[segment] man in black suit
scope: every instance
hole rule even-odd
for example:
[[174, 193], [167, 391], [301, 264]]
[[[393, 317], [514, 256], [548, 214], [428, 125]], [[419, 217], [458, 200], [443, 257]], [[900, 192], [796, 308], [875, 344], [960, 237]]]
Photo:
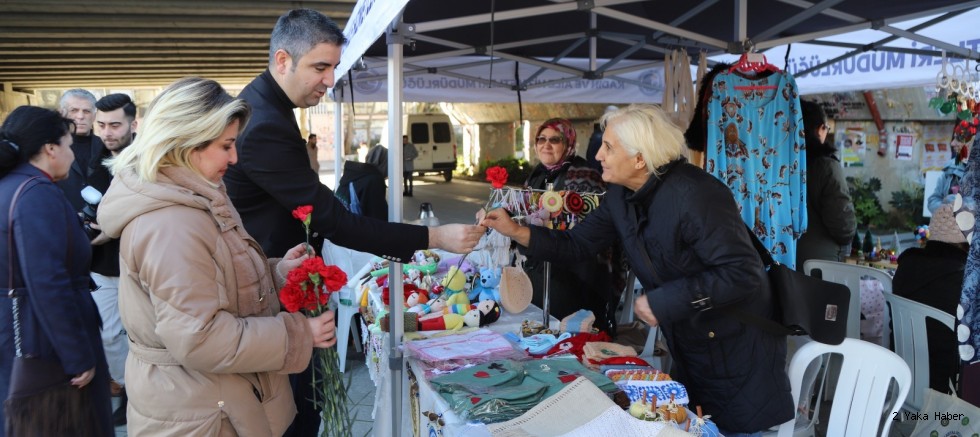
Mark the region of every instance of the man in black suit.
[[[291, 210], [302, 205], [313, 205], [311, 227], [315, 234], [314, 247], [321, 248], [324, 237], [341, 246], [376, 254], [398, 262], [407, 262], [417, 249], [438, 248], [464, 254], [474, 248], [484, 231], [484, 227], [455, 224], [429, 228], [399, 223], [390, 223], [350, 213], [328, 188], [320, 183], [318, 175], [311, 169], [305, 143], [292, 109], [315, 106], [334, 83], [334, 74], [345, 38], [335, 23], [317, 11], [297, 8], [280, 17], [271, 35], [269, 68], [252, 81], [238, 96], [250, 104], [253, 115], [237, 141], [238, 163], [229, 167], [224, 179], [227, 191], [249, 234], [255, 238], [269, 257], [283, 256], [287, 250], [306, 238], [302, 224], [291, 216]], [[312, 398], [308, 370], [292, 381], [299, 414], [286, 436], [317, 436], [319, 418], [308, 399]]]

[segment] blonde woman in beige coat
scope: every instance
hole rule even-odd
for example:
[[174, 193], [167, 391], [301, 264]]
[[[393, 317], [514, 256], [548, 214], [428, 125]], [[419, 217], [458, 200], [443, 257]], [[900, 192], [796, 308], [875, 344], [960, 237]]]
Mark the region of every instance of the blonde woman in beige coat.
[[98, 220], [107, 236], [121, 238], [119, 304], [121, 317], [130, 339], [130, 353], [126, 362], [129, 436], [278, 436], [283, 434], [297, 411], [286, 374], [301, 372], [309, 363], [313, 347], [330, 347], [335, 344], [333, 313], [314, 318], [281, 312], [277, 296], [284, 275], [305, 259], [302, 245], [294, 247], [283, 259], [267, 260], [256, 242], [247, 234], [220, 181], [226, 169], [236, 161], [235, 140], [249, 116], [247, 103], [232, 98], [214, 81], [190, 78], [173, 83], [151, 103], [135, 142], [110, 164], [115, 177], [98, 210]]

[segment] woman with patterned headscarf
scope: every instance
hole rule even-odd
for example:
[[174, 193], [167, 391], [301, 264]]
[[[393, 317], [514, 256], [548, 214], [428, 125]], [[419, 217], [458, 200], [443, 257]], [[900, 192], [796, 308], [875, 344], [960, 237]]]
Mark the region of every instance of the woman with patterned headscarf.
[[[546, 121], [539, 126], [534, 137], [535, 153], [539, 162], [525, 183], [526, 188], [545, 190], [550, 183], [555, 191], [570, 190], [582, 193], [600, 193], [605, 191], [605, 184], [601, 178], [601, 173], [590, 167], [586, 160], [576, 155], [576, 132], [569, 120], [554, 118]], [[602, 330], [611, 331], [611, 317], [607, 317], [607, 307], [613, 307], [611, 300], [615, 294], [608, 266], [608, 255], [600, 259], [563, 265], [553, 264], [551, 270], [549, 309], [551, 314], [560, 319], [582, 309], [591, 310], [596, 317], [595, 325]], [[544, 275], [541, 261], [529, 258], [523, 266], [533, 284], [533, 303], [540, 307], [543, 303], [543, 293]]]
[[570, 121], [566, 119], [553, 118], [546, 121], [538, 127], [534, 138], [535, 144], [535, 153], [539, 161], [538, 165], [534, 168], [525, 185], [530, 188], [539, 189], [545, 189], [548, 183], [555, 183], [555, 190], [573, 190], [579, 192], [590, 192], [597, 193], [605, 191], [605, 184], [601, 178], [601, 173], [591, 168], [584, 159], [576, 155], [576, 133]]

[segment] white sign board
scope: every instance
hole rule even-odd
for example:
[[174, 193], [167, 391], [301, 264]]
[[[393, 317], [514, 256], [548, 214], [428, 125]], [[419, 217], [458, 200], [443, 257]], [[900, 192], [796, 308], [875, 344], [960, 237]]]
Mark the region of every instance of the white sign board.
[[344, 78], [347, 72], [378, 38], [385, 33], [386, 29], [402, 10], [409, 0], [359, 0], [356, 5], [344, 29], [344, 34], [348, 41], [342, 49], [341, 58], [335, 74], [336, 79]]
[[[494, 63], [492, 74], [488, 65], [451, 69], [452, 77], [440, 74], [440, 67], [470, 63], [481, 59], [472, 57], [467, 58], [454, 57], [426, 61], [423, 66], [405, 59], [403, 86], [403, 100], [419, 102], [517, 102], [517, 92], [511, 88], [515, 83], [514, 61], [501, 61]], [[594, 80], [574, 78], [564, 82], [558, 79], [568, 78], [571, 74], [548, 69], [533, 79], [521, 93], [523, 102], [574, 103], [607, 102], [630, 103], [661, 103], [664, 88], [662, 67], [654, 67], [617, 75], [621, 80], [610, 77]], [[354, 101], [386, 101], [387, 87], [386, 68], [380, 67], [353, 73]], [[520, 63], [518, 77], [523, 81], [539, 71], [540, 67]], [[588, 69], [588, 59], [564, 59], [562, 65], [584, 71]], [[639, 61], [621, 61], [613, 68], [626, 68], [637, 65]], [[426, 71], [413, 74], [420, 67], [433, 68], [435, 72]], [[343, 100], [350, 100], [349, 91], [345, 86]], [[485, 82], [492, 79], [496, 83], [492, 88]]]
[[[801, 43], [791, 45], [788, 62], [786, 62], [786, 46], [775, 47], [764, 52], [769, 63], [794, 74], [800, 93], [806, 94], [934, 85], [942, 67], [942, 57], [936, 56], [880, 51], [867, 51], [804, 75], [798, 73], [852, 51], [851, 49]], [[977, 52], [980, 47], [980, 26], [975, 25], [980, 21], [980, 9], [974, 9], [940, 23], [921, 30], [917, 34]], [[821, 39], [827, 41], [868, 44], [888, 37], [892, 34], [873, 30], [864, 30]], [[887, 43], [888, 47], [906, 48], [924, 50], [937, 50], [932, 46], [903, 38]], [[894, 28], [907, 29], [932, 17], [895, 24]], [[962, 68], [966, 65], [963, 59], [948, 58], [947, 72], [954, 66]], [[739, 56], [721, 55], [710, 59], [734, 63]], [[973, 66], [977, 63], [971, 63], [969, 72], [976, 74]]]

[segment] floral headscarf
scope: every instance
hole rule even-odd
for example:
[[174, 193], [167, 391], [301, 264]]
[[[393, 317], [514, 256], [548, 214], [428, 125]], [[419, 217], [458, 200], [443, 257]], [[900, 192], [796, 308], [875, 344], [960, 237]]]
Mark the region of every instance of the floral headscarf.
[[549, 128], [556, 130], [562, 137], [565, 141], [566, 146], [563, 154], [557, 162], [553, 165], [544, 165], [549, 170], [554, 170], [559, 168], [572, 157], [575, 155], [576, 137], [576, 133], [570, 121], [566, 119], [554, 118], [546, 121], [540, 125], [536, 132], [534, 137], [535, 141], [544, 129]]

